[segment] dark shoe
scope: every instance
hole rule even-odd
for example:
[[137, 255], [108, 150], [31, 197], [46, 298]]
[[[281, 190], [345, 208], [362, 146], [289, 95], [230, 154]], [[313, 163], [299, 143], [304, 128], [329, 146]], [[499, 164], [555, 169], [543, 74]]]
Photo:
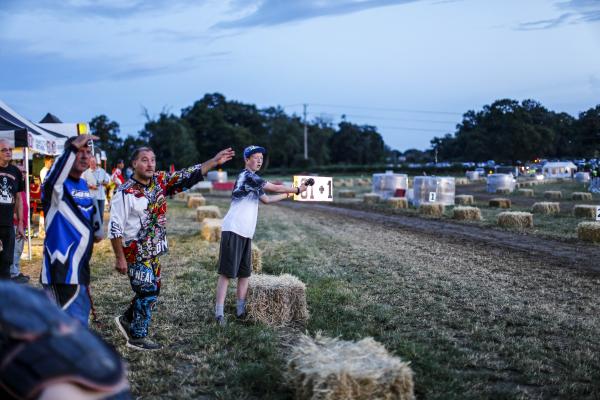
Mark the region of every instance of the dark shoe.
[[16, 276], [11, 278], [11, 281], [16, 283], [23, 284], [28, 283], [30, 279], [26, 276], [22, 274]]
[[242, 322], [248, 322], [249, 320], [249, 318], [247, 312], [243, 312], [242, 314], [236, 316], [237, 321]]
[[120, 315], [120, 316], [115, 317], [115, 322], [117, 326], [119, 331], [125, 338], [128, 342], [131, 338], [129, 331], [130, 333], [130, 322], [126, 319], [124, 315]]
[[215, 319], [216, 324], [223, 327], [226, 326], [226, 321], [224, 316], [216, 316]]
[[158, 350], [162, 349], [162, 346], [146, 337], [140, 338], [133, 338], [129, 339], [126, 346], [137, 350], [150, 351]]

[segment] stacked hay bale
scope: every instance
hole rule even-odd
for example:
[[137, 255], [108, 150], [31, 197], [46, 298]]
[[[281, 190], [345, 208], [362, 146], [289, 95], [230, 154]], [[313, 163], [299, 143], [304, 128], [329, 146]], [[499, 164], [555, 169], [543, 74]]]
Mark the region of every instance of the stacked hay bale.
[[380, 197], [378, 194], [374, 193], [366, 193], [365, 195], [364, 193], [363, 202], [366, 204], [375, 204], [379, 202], [381, 198]]
[[247, 311], [249, 319], [275, 327], [279, 327], [295, 322], [306, 323], [309, 315], [308, 312], [305, 292], [306, 288], [304, 283], [294, 276], [287, 274], [277, 276], [262, 274], [259, 274], [250, 276], [249, 281], [247, 299]]
[[383, 345], [368, 337], [357, 342], [343, 341], [338, 339], [322, 337], [318, 334], [315, 339], [302, 335], [290, 353], [286, 378], [295, 391], [296, 399], [387, 399], [414, 400], [414, 392], [413, 373], [408, 364], [397, 357], [391, 356]]
[[594, 220], [596, 218], [596, 214], [597, 206], [593, 205], [575, 205], [573, 209], [573, 213], [575, 217], [580, 218], [590, 219]]
[[547, 199], [562, 199], [562, 192], [560, 191], [545, 191], [543, 194], [544, 198]]
[[252, 243], [251, 247], [252, 267], [252, 272], [255, 273], [261, 273], [262, 271], [262, 250], [258, 249], [260, 248], [253, 243]]
[[455, 198], [455, 204], [460, 205], [473, 205], [474, 203], [474, 197], [471, 195], [456, 195]]
[[337, 196], [340, 198], [355, 198], [356, 196], [356, 195], [355, 191], [349, 190], [340, 190], [338, 191], [337, 192]]
[[532, 212], [536, 214], [542, 214], [549, 215], [560, 214], [560, 203], [556, 202], [535, 202], [532, 207]]
[[592, 199], [592, 193], [586, 192], [573, 192], [571, 196], [571, 199], [577, 201], [591, 201]]
[[453, 209], [453, 218], [459, 220], [475, 220], [477, 221], [482, 219], [480, 209], [476, 207], [464, 206], [458, 206]]
[[201, 224], [200, 231], [200, 235], [203, 240], [210, 242], [219, 242], [221, 235], [222, 219], [216, 218], [204, 218]]
[[509, 212], [501, 212], [498, 216], [497, 222], [499, 226], [510, 228], [519, 228], [517, 229], [532, 228], [533, 226], [533, 214], [526, 212]]
[[194, 208], [194, 209], [198, 207], [203, 206], [207, 203], [204, 197], [200, 194], [195, 194], [193, 195], [188, 195], [187, 198], [187, 204], [188, 208]]
[[494, 198], [489, 200], [489, 207], [500, 208], [502, 208], [507, 209], [511, 207], [511, 201], [510, 199], [502, 198]]
[[577, 233], [580, 240], [588, 241], [589, 242], [600, 243], [600, 222], [580, 222], [577, 227]]
[[423, 203], [419, 206], [418, 211], [419, 213], [423, 215], [430, 216], [439, 217], [443, 215], [445, 211], [445, 205], [440, 203], [434, 202], [430, 203]]
[[196, 218], [198, 222], [202, 222], [205, 218], [221, 218], [221, 213], [218, 207], [213, 205], [209, 205], [207, 206], [201, 206], [196, 208]]
[[404, 197], [391, 197], [386, 201], [389, 206], [394, 209], [404, 209], [408, 208], [408, 200]]
[[532, 189], [519, 189], [517, 192], [518, 194], [523, 196], [526, 197], [534, 197], [534, 190]]

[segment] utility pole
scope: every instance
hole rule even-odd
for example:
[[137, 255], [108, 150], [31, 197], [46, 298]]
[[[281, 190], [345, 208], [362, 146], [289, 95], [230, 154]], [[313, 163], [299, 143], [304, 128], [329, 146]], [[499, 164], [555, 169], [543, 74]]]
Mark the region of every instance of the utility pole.
[[304, 159], [308, 161], [308, 155], [307, 136], [307, 104], [303, 104], [304, 127]]

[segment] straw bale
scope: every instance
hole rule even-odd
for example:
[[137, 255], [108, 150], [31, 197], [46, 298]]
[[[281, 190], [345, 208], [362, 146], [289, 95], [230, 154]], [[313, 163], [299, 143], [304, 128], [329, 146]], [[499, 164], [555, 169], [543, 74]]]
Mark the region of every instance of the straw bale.
[[408, 363], [388, 353], [384, 346], [370, 337], [355, 342], [323, 337], [319, 334], [313, 339], [303, 334], [292, 348], [288, 360], [286, 377], [290, 385], [295, 391], [296, 399], [326, 400], [357, 399], [364, 400], [383, 399], [414, 400], [414, 392], [413, 373]]
[[388, 199], [387, 200], [387, 204], [392, 207], [390, 208], [397, 209], [404, 209], [408, 208], [408, 200], [404, 197], [392, 197]]
[[356, 195], [355, 191], [351, 190], [338, 190], [337, 193], [338, 197], [343, 198], [355, 198], [356, 196]]
[[457, 177], [456, 179], [455, 177], [455, 185], [468, 185], [470, 183], [468, 179], [468, 178], [461, 177]]
[[600, 243], [600, 222], [594, 222], [580, 222], [577, 227], [578, 238], [582, 240], [591, 242]]
[[535, 202], [532, 207], [532, 211], [533, 213], [550, 215], [551, 214], [556, 214], [560, 213], [560, 203], [556, 202]]
[[367, 204], [374, 204], [379, 202], [381, 198], [380, 197], [378, 194], [374, 193], [365, 193], [363, 198], [363, 202]]
[[586, 192], [573, 192], [571, 197], [573, 201], [574, 200], [579, 201], [577, 200], [590, 201], [592, 200], [592, 193]]
[[473, 205], [474, 203], [474, 199], [473, 195], [456, 195], [455, 198], [455, 204], [460, 205]]
[[205, 218], [221, 218], [221, 213], [218, 207], [213, 205], [207, 205], [209, 206], [204, 205], [206, 206], [201, 206], [196, 208], [196, 218], [198, 222], [202, 222]]
[[523, 196], [526, 197], [534, 197], [534, 190], [532, 189], [519, 189], [517, 192], [518, 194]]
[[420, 205], [418, 210], [420, 214], [425, 215], [439, 217], [443, 215], [445, 210], [445, 205], [441, 203], [435, 202], [431, 202], [433, 203], [423, 203]]
[[573, 213], [575, 217], [589, 219], [595, 219], [596, 217], [596, 212], [597, 206], [593, 205], [575, 205], [573, 208]]
[[459, 220], [482, 220], [480, 209], [476, 207], [464, 206], [458, 206], [453, 209], [453, 218]]
[[497, 194], [504, 194], [504, 195], [512, 193], [511, 192], [511, 190], [507, 188], [499, 188], [494, 192]]
[[506, 209], [511, 207], [511, 201], [510, 199], [502, 198], [494, 198], [489, 200], [489, 207], [503, 208], [507, 208]]
[[178, 201], [187, 202], [187, 199], [188, 193], [184, 192], [186, 191], [183, 191], [179, 192], [173, 196], [173, 199]]
[[365, 179], [361, 178], [357, 178], [356, 181], [356, 185], [359, 186], [368, 186], [369, 184], [369, 182]]
[[206, 241], [213, 242], [217, 242], [220, 240], [222, 223], [222, 219], [214, 218], [206, 218], [201, 222], [200, 234], [202, 239]]
[[251, 246], [252, 268], [252, 272], [255, 273], [260, 273], [262, 270], [262, 250], [261, 250], [253, 243]]
[[543, 194], [544, 198], [547, 199], [562, 199], [562, 192], [560, 191], [545, 191]]
[[187, 204], [188, 208], [195, 208], [206, 205], [206, 201], [204, 197], [200, 194], [195, 194], [193, 195], [189, 195], [187, 198]]
[[345, 183], [347, 187], [353, 187], [354, 185], [354, 180], [353, 178], [349, 178], [345, 180]]
[[309, 317], [306, 299], [306, 289], [305, 284], [296, 277], [289, 274], [285, 274], [277, 276], [262, 274], [251, 275], [249, 282], [247, 300], [247, 309], [248, 317], [252, 320], [276, 327], [287, 325], [295, 322], [306, 323]]
[[506, 212], [501, 212], [498, 216], [497, 222], [499, 226], [511, 228], [517, 228], [521, 229], [526, 228], [533, 228], [533, 214], [526, 212], [514, 212], [508, 211]]

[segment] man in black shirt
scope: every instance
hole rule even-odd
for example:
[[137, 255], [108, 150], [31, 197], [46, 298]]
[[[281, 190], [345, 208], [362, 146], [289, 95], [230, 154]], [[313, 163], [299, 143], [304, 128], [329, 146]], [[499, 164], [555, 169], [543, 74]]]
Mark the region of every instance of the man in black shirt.
[[13, 216], [16, 209], [18, 225], [16, 234], [22, 237], [24, 237], [21, 196], [20, 192], [24, 191], [24, 182], [20, 170], [15, 166], [10, 164], [12, 157], [12, 146], [6, 139], [0, 139], [0, 240], [3, 245], [0, 254], [0, 279], [10, 279], [10, 268], [13, 258], [15, 239], [15, 233], [13, 221]]

